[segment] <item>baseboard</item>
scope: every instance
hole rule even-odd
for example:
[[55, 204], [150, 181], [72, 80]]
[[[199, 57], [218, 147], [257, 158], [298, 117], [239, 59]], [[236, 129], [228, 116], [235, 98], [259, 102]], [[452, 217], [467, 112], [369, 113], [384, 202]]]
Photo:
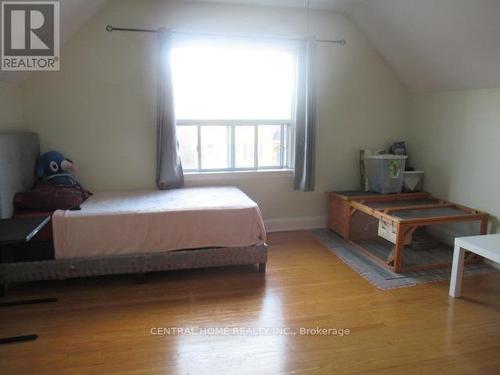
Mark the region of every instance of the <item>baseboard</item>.
[[284, 218], [280, 218], [270, 219], [264, 220], [267, 233], [268, 232], [288, 231], [299, 230], [307, 230], [321, 228], [325, 228], [327, 224], [327, 220], [326, 216], [314, 216], [310, 217], [302, 217]]

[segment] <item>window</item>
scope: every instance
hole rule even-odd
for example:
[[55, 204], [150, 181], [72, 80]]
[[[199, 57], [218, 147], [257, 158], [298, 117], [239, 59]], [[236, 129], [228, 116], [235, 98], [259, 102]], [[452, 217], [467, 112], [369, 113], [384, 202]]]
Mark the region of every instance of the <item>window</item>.
[[243, 45], [231, 45], [212, 42], [208, 45], [200, 42], [186, 43], [173, 49], [171, 56], [178, 138], [183, 166], [186, 171], [210, 171], [290, 168], [292, 156], [292, 136], [296, 78], [296, 60], [294, 51], [289, 48], [247, 44]]

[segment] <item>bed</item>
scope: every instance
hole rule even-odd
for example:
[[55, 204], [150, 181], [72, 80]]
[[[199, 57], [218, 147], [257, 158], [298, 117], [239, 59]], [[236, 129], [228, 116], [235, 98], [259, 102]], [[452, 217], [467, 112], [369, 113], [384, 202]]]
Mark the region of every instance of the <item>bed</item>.
[[137, 253], [143, 254], [177, 250], [213, 247], [246, 247], [264, 245], [266, 238], [266, 234], [259, 208], [253, 201], [240, 190], [234, 187], [196, 187], [162, 191], [102, 192], [96, 193], [83, 203], [80, 211], [56, 211], [52, 218], [55, 253], [55, 259], [85, 257], [123, 255]]
[[[2, 284], [27, 281], [131, 273], [141, 274], [147, 272], [223, 266], [256, 264], [261, 272], [265, 271], [267, 257], [266, 232], [258, 205], [236, 187], [205, 187], [201, 188], [188, 188], [165, 191], [97, 192], [84, 203], [79, 211], [56, 211], [52, 216], [54, 250], [50, 259], [27, 262], [0, 264], [0, 280]], [[37, 135], [28, 133], [16, 134], [0, 134], [0, 141], [13, 146], [8, 153], [0, 153], [0, 165], [12, 175], [29, 170], [28, 177], [0, 180], [0, 186], [3, 217], [12, 213], [12, 199], [15, 192], [28, 190], [33, 184], [33, 171], [39, 148]], [[10, 162], [1, 164], [3, 159]]]

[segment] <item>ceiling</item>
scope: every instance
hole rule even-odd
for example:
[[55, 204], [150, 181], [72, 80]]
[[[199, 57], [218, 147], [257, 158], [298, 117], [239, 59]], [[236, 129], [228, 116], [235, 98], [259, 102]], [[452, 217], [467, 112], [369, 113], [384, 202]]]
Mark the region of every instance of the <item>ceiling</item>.
[[[418, 92], [500, 87], [500, 0], [310, 0], [311, 8], [332, 10], [346, 13], [365, 33], [399, 77], [411, 91]], [[63, 44], [71, 36], [109, 0], [63, 0], [61, 4], [61, 39]], [[309, 0], [198, 0], [206, 2], [231, 3], [294, 7], [304, 8]], [[19, 82], [25, 80], [28, 74], [20, 73], [0, 72], [0, 80]]]
[[183, 1], [198, 1], [202, 2], [225, 3], [240, 4], [269, 6], [288, 7], [305, 8], [309, 2], [310, 8], [317, 9], [326, 9], [338, 11], [345, 9], [345, 7], [364, 0], [293, 0], [180, 0]]
[[[82, 27], [84, 23], [94, 15], [108, 0], [62, 0], [60, 3], [60, 19], [61, 45], [71, 38], [72, 35]], [[0, 71], [0, 81], [6, 81], [16, 83], [24, 81], [30, 74], [30, 72], [6, 72]]]
[[352, 4], [346, 11], [369, 38], [403, 82], [413, 91], [418, 92], [500, 87], [500, 0], [368, 0]]

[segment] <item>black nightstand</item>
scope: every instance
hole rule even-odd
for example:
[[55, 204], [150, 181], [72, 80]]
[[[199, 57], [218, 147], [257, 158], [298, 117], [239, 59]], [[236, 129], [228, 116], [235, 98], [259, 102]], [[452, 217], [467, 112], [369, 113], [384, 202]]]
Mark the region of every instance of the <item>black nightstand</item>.
[[[6, 263], [30, 261], [46, 259], [52, 255], [53, 257], [53, 247], [51, 241], [41, 242], [36, 242], [36, 236], [50, 221], [50, 216], [45, 217], [4, 219], [0, 220], [0, 263]], [[36, 299], [12, 301], [0, 302], [0, 307], [9, 307], [13, 306], [53, 302], [57, 302], [57, 298], [45, 298], [41, 299]], [[34, 334], [25, 335], [0, 338], [0, 344], [5, 344], [10, 343], [36, 340], [38, 336]], [[6, 291], [6, 282], [0, 273], [0, 296], [4, 295]]]
[[40, 260], [53, 259], [53, 248], [52, 241], [37, 241], [37, 234], [50, 222], [51, 216], [41, 216], [39, 217], [28, 217], [5, 219], [0, 219], [0, 263], [8, 263], [29, 261]]

